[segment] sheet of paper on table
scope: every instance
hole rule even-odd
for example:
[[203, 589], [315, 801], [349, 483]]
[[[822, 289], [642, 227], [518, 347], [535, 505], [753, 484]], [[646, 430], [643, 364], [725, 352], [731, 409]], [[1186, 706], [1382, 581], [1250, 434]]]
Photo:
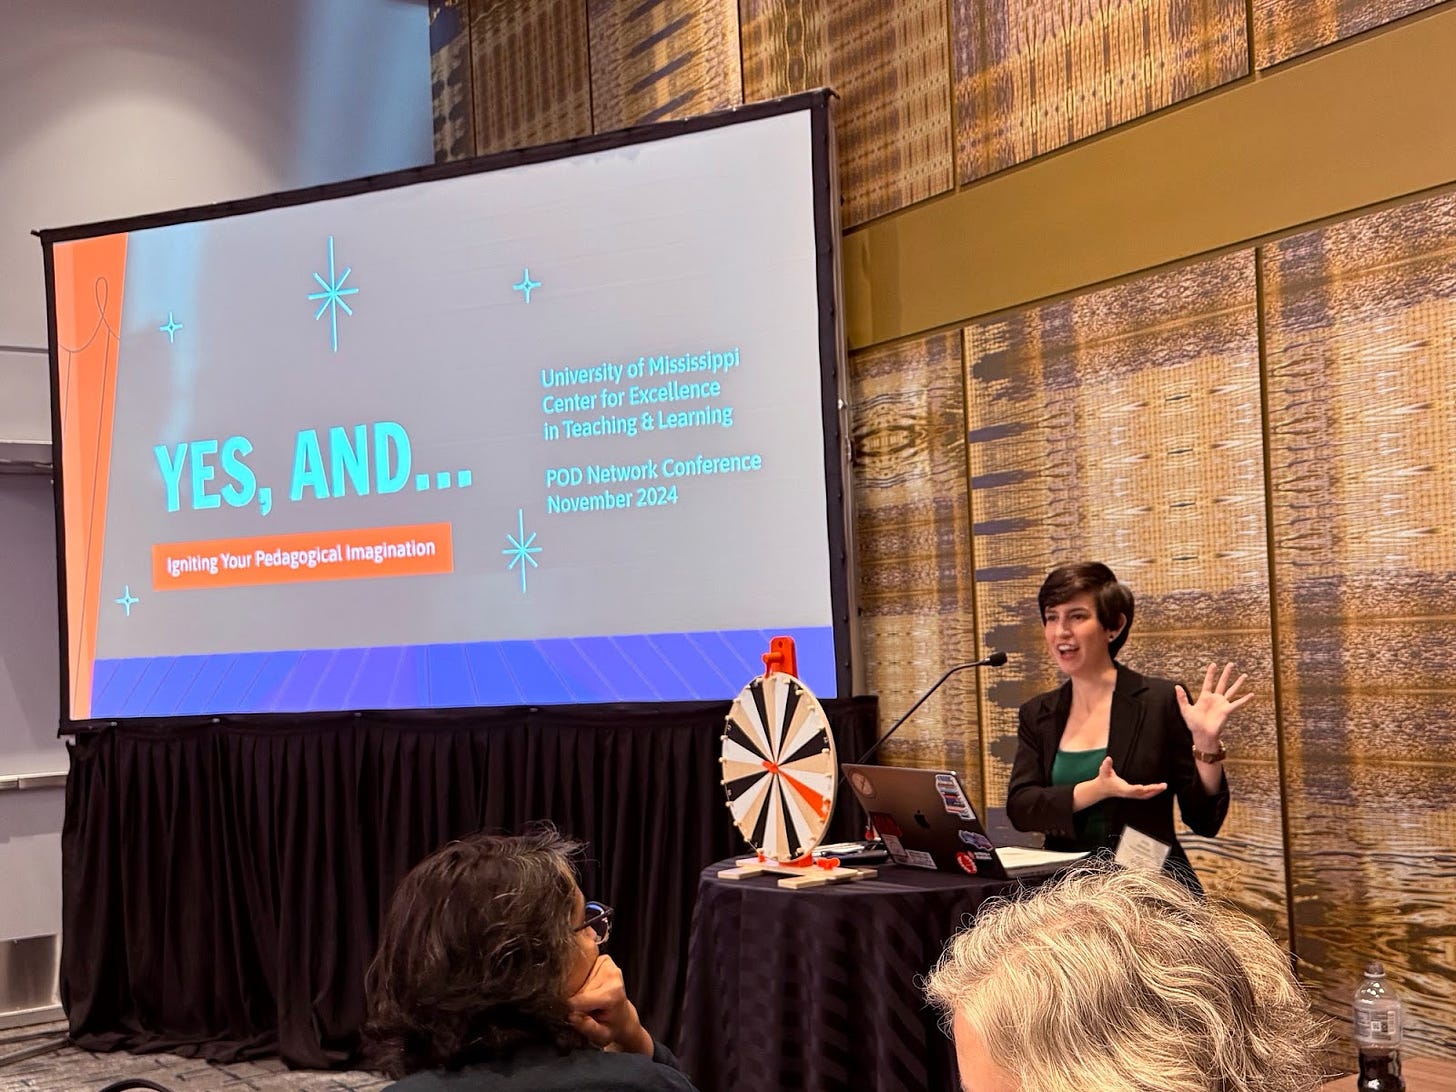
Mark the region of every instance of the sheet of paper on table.
[[997, 855], [1005, 869], [1013, 871], [1069, 864], [1087, 857], [1086, 852], [1075, 852], [1053, 851], [1023, 847], [1008, 846], [997, 848]]

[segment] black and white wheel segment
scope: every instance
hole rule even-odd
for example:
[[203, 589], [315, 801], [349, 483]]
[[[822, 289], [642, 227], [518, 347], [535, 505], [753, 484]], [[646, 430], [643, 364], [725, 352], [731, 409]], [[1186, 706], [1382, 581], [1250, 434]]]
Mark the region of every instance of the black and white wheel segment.
[[837, 776], [837, 762], [833, 739], [825, 713], [814, 695], [795, 677], [779, 672], [753, 679], [737, 697], [727, 717], [720, 756], [723, 786], [735, 825], [750, 845], [767, 857], [786, 862], [810, 852], [820, 842], [833, 807]]

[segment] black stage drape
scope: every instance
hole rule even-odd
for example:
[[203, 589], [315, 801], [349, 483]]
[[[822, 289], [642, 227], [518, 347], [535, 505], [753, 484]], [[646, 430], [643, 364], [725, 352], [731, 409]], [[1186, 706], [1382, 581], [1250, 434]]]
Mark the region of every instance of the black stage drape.
[[[618, 911], [609, 951], [621, 966], [645, 1026], [666, 1043], [678, 1041], [692, 907], [700, 871], [708, 863], [744, 850], [725, 808], [717, 761], [726, 702], [651, 708], [578, 707], [514, 709], [465, 714], [343, 715], [273, 727], [209, 722], [183, 728], [130, 724], [74, 739], [63, 832], [63, 942], [61, 992], [75, 1043], [92, 1050], [169, 1051], [221, 1061], [278, 1053], [291, 1065], [325, 1069], [356, 1062], [364, 1011], [363, 978], [376, 944], [382, 912], [397, 880], [417, 861], [450, 838], [483, 829], [516, 831], [532, 820], [548, 820], [591, 847], [581, 870], [582, 889]], [[824, 701], [842, 758], [858, 755], [873, 742], [877, 722], [874, 698]], [[843, 793], [830, 839], [853, 836], [852, 795]]]

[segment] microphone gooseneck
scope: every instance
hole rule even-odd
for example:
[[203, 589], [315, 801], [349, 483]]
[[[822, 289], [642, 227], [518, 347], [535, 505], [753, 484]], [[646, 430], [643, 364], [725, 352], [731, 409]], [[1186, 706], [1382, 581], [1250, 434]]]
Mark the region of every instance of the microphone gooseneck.
[[863, 764], [876, 753], [879, 749], [939, 687], [953, 675], [965, 670], [978, 667], [999, 667], [1007, 663], [1008, 657], [1004, 651], [998, 651], [978, 660], [959, 664], [950, 668], [912, 704], [882, 736], [858, 759], [856, 764]]

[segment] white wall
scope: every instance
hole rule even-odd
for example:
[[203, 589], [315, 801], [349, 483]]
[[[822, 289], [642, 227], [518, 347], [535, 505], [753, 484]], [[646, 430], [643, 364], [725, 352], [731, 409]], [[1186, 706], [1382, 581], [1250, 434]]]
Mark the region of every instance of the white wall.
[[[56, 737], [59, 705], [59, 653], [54, 506], [50, 478], [40, 475], [0, 476], [0, 776], [65, 771], [67, 758]], [[0, 810], [0, 837], [4, 836], [4, 810]], [[0, 795], [0, 809], [12, 794]], [[0, 886], [0, 908], [7, 896]]]
[[266, 193], [429, 162], [433, 159], [427, 6], [425, 0], [250, 0], [224, 3], [189, 0], [3, 0], [0, 7], [0, 406], [9, 401], [10, 383], [20, 383], [28, 402], [34, 398], [33, 378], [16, 376], [46, 366], [13, 351], [47, 346], [41, 250], [31, 231]]
[[[41, 247], [31, 231], [261, 194], [427, 163], [433, 158], [427, 2], [419, 0], [0, 0], [0, 442], [50, 439], [47, 333]], [[0, 475], [0, 775], [66, 769], [65, 749], [54, 739], [58, 716], [58, 649], [53, 526], [47, 480]], [[0, 941], [59, 930], [60, 793], [48, 789], [0, 792]]]
[[[0, 638], [0, 776], [61, 772], [67, 768], [66, 754], [56, 738], [59, 677], [56, 607], [54, 509], [49, 478], [34, 476], [0, 476]], [[19, 879], [0, 886], [0, 942], [60, 931], [60, 835], [64, 798], [60, 787], [20, 791], [0, 791], [0, 877]]]

